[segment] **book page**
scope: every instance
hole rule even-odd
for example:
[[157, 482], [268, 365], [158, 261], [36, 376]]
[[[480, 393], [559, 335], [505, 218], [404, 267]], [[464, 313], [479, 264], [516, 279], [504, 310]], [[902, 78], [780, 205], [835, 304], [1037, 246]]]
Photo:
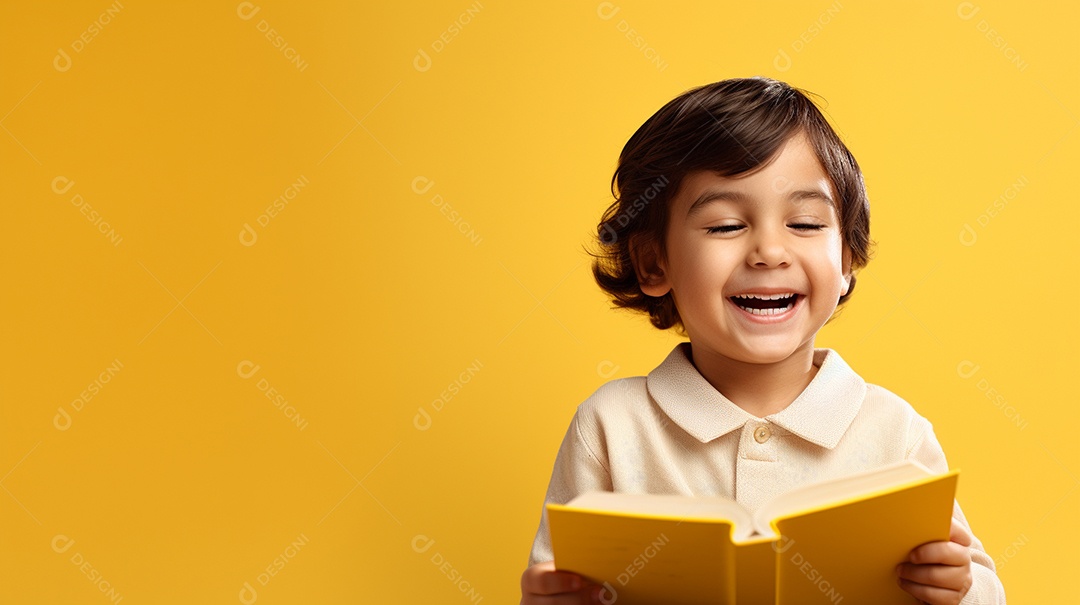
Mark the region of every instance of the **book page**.
[[896, 584], [895, 566], [906, 558], [911, 549], [928, 542], [949, 539], [957, 478], [956, 470], [942, 475], [930, 475], [898, 489], [880, 491], [871, 497], [853, 498], [838, 504], [779, 518], [775, 522], [780, 538], [776, 544], [777, 559], [776, 598], [779, 603], [797, 603], [801, 605], [822, 605], [842, 603], [871, 603], [875, 605], [909, 605], [915, 601]]
[[565, 505], [575, 509], [611, 513], [620, 513], [631, 516], [675, 519], [680, 520], [729, 521], [732, 526], [732, 539], [736, 541], [746, 539], [754, 533], [754, 522], [750, 513], [737, 502], [721, 497], [670, 495], [672, 494], [645, 494], [601, 491], [593, 491], [580, 495]]
[[625, 605], [736, 605], [736, 547], [730, 540], [731, 524], [723, 520], [693, 519], [624, 513], [596, 512], [548, 503], [547, 509], [556, 569], [578, 573], [604, 586], [603, 602]]
[[928, 478], [935, 476], [929, 469], [915, 461], [906, 460], [871, 470], [801, 487], [780, 495], [763, 505], [754, 515], [754, 529], [760, 534], [766, 536], [776, 536], [771, 523], [776, 519], [804, 511], [826, 507]]

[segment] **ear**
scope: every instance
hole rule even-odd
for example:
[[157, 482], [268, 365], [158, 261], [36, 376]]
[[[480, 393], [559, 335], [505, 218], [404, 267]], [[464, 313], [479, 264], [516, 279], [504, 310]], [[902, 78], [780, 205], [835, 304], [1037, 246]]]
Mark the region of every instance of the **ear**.
[[852, 253], [848, 246], [844, 245], [842, 253], [843, 292], [841, 296], [846, 295], [850, 292], [852, 275], [851, 267]]
[[667, 274], [665, 261], [660, 253], [659, 246], [654, 239], [632, 238], [629, 243], [629, 251], [641, 291], [648, 296], [657, 297], [662, 297], [672, 289]]

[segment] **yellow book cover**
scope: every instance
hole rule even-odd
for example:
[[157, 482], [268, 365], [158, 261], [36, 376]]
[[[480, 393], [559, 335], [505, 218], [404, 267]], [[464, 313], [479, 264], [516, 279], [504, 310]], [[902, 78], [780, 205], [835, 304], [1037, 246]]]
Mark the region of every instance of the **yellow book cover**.
[[916, 545], [949, 538], [958, 471], [936, 474], [915, 462], [905, 461], [869, 471], [798, 488], [776, 498], [752, 514], [734, 501], [718, 497], [589, 492], [566, 503], [546, 505], [556, 569], [577, 572], [605, 586], [604, 600], [625, 605], [657, 603], [742, 605], [871, 603], [882, 605], [918, 603], [896, 585], [894, 569]]

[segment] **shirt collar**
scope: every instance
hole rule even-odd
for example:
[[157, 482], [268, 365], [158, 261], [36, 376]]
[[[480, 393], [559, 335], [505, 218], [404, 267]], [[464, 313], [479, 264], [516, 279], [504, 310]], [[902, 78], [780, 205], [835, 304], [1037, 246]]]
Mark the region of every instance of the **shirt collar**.
[[857, 414], [866, 393], [866, 384], [833, 349], [814, 348], [813, 363], [820, 368], [804, 391], [785, 409], [762, 419], [754, 416], [736, 405], [717, 390], [699, 373], [690, 360], [690, 343], [684, 342], [676, 346], [662, 363], [647, 375], [647, 390], [663, 411], [678, 425], [701, 442], [706, 443], [743, 426], [748, 421], [768, 421], [819, 446], [831, 449], [835, 447]]

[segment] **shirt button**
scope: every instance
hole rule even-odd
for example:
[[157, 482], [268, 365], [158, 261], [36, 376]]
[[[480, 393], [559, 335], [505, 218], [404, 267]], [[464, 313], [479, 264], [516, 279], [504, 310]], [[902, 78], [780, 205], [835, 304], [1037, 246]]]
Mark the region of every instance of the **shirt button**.
[[754, 437], [757, 442], [762, 444], [769, 440], [771, 436], [771, 431], [768, 426], [762, 425], [756, 429], [754, 433]]

